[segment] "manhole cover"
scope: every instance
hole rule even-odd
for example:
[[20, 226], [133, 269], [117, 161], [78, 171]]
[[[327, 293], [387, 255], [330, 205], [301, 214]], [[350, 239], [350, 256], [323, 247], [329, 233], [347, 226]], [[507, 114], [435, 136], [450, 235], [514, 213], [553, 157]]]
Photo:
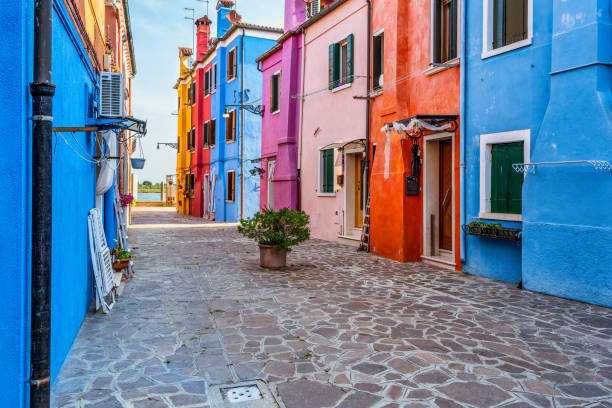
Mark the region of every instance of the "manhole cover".
[[246, 386], [226, 388], [222, 388], [221, 391], [224, 398], [228, 401], [232, 403], [262, 399], [262, 396], [256, 384], [251, 386]]
[[272, 393], [265, 382], [260, 380], [252, 380], [235, 383], [215, 385], [209, 386], [209, 401], [212, 408], [277, 408], [282, 405], [277, 402]]

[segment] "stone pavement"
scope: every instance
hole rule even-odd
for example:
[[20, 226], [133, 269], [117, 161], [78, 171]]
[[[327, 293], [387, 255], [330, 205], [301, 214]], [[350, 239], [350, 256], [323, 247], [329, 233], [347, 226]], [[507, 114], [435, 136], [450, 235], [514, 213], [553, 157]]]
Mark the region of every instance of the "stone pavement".
[[266, 270], [258, 266], [258, 246], [237, 234], [235, 227], [201, 222], [163, 209], [136, 209], [130, 234], [135, 256], [136, 272], [110, 315], [88, 314], [54, 389], [54, 407], [210, 407], [206, 392], [210, 385], [258, 378], [267, 382], [286, 408], [529, 407], [612, 407], [612, 310], [516, 289], [510, 285], [443, 270], [423, 264], [401, 264], [356, 251], [351, 247], [314, 239], [301, 245], [288, 255], [289, 266], [283, 271]]

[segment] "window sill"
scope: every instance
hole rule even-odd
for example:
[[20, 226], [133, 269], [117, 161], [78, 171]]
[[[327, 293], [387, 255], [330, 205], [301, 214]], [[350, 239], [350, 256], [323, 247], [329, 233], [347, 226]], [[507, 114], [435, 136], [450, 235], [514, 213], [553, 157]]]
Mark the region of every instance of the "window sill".
[[486, 219], [506, 221], [514, 221], [521, 222], [522, 220], [522, 215], [520, 214], [493, 213], [489, 212], [480, 212], [478, 216], [479, 218]]
[[318, 192], [317, 195], [319, 197], [335, 197], [336, 195], [335, 191], [334, 193], [324, 193]]
[[236, 201], [234, 200], [225, 200], [225, 203], [233, 203]]
[[371, 98], [375, 98], [383, 94], [384, 92], [382, 87], [378, 88], [375, 88], [371, 91], [370, 96]]
[[228, 78], [226, 82], [229, 83], [233, 82], [236, 78], [236, 76], [235, 76], [231, 78]]
[[491, 57], [508, 52], [514, 50], [528, 46], [532, 44], [532, 38], [527, 38], [527, 39], [516, 42], [499, 48], [483, 51], [481, 58], [484, 59]]
[[332, 89], [331, 91], [334, 93], [351, 87], [352, 85], [352, 83], [349, 83], [342, 85]]
[[235, 138], [234, 140], [226, 140], [226, 144], [231, 144], [236, 142]]
[[271, 111], [271, 115], [276, 115], [280, 113], [280, 109], [272, 112]]
[[455, 58], [453, 59], [443, 63], [451, 66], [431, 66], [422, 72], [426, 75], [430, 76], [446, 70], [459, 67], [460, 59], [461, 58]]

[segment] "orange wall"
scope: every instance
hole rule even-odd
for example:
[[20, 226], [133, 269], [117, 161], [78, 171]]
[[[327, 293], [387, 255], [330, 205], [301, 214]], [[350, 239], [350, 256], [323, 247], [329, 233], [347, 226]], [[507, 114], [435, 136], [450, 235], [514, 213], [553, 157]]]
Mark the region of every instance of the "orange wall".
[[[372, 33], [384, 29], [385, 38], [384, 85], [383, 93], [373, 99], [371, 107], [371, 141], [377, 145], [371, 171], [371, 250], [376, 254], [400, 261], [418, 261], [422, 252], [422, 193], [418, 196], [406, 196], [404, 190], [405, 176], [410, 174], [412, 140], [401, 140], [399, 134], [392, 132], [389, 137], [380, 130], [384, 124], [418, 115], [429, 114], [459, 114], [459, 68], [451, 68], [429, 76], [423, 73], [430, 67], [430, 0], [373, 0]], [[458, 131], [455, 135], [455, 246], [456, 262], [459, 266], [459, 196], [458, 192], [459, 182], [459, 138]]]

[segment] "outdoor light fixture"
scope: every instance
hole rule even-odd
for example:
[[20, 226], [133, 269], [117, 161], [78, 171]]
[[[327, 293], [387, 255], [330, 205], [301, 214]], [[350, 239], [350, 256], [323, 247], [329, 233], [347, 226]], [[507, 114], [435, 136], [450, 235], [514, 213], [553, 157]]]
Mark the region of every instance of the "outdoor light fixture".
[[228, 118], [229, 116], [228, 107], [232, 107], [239, 108], [260, 116], [263, 116], [263, 109], [262, 105], [241, 104], [243, 105], [225, 105], [225, 109], [223, 114], [223, 118]]
[[228, 118], [230, 117], [227, 107], [225, 107], [224, 112], [222, 116], [222, 117], [227, 119]]

